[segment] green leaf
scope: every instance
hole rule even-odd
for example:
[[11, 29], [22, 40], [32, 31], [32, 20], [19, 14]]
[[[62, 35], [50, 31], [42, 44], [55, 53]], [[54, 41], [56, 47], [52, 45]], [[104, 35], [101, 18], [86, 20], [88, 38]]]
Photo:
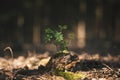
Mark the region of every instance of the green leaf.
[[50, 41], [53, 37], [52, 35], [47, 34], [45, 38], [46, 42]]
[[67, 25], [63, 25], [63, 29], [67, 29]]
[[45, 33], [54, 33], [54, 31], [49, 28], [48, 27], [45, 31]]
[[67, 29], [67, 25], [62, 25], [64, 26], [58, 25], [58, 28], [59, 26], [61, 33], [63, 29]]
[[56, 32], [54, 36], [55, 36], [57, 42], [58, 41], [62, 41], [63, 39], [63, 34], [60, 32]]

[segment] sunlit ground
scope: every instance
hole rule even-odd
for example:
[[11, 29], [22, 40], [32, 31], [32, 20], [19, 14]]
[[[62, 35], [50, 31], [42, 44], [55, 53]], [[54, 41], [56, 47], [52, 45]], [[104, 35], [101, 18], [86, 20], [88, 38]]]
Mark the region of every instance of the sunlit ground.
[[[53, 75], [48, 74], [50, 73], [45, 72], [44, 74], [40, 75], [40, 73], [37, 73], [37, 69], [38, 69], [40, 65], [46, 66], [46, 65], [49, 61], [51, 57], [51, 56], [48, 55], [51, 53], [47, 52], [40, 54], [29, 52], [28, 51], [28, 55], [27, 57], [21, 56], [16, 57], [18, 58], [13, 58], [13, 62], [11, 58], [7, 59], [4, 57], [0, 57], [0, 74], [3, 76], [0, 76], [0, 79], [4, 79], [8, 78], [12, 75], [14, 77], [16, 77], [16, 80], [18, 79], [18, 75], [21, 79], [26, 80], [31, 80], [33, 78], [39, 80], [64, 80], [64, 78], [59, 76]], [[109, 54], [105, 56], [100, 56], [98, 53], [91, 55], [89, 53], [84, 52], [80, 53], [79, 52], [78, 58], [79, 56], [79, 63], [81, 64], [76, 66], [77, 71], [78, 72], [80, 72], [85, 75], [86, 79], [89, 80], [119, 80], [120, 74], [120, 55], [114, 56], [112, 56]], [[31, 74], [27, 73], [25, 74], [27, 75], [20, 74], [22, 73], [17, 73], [17, 71], [12, 73], [11, 73], [8, 71], [15, 70], [22, 70], [23, 68], [23, 72], [27, 70], [31, 70]], [[102, 68], [98, 69], [100, 67], [97, 65], [103, 66]], [[70, 51], [72, 52], [70, 53], [76, 53], [74, 52]], [[80, 68], [78, 67], [77, 66], [80, 66]], [[116, 71], [114, 74], [115, 69]], [[19, 76], [22, 75], [22, 77]], [[31, 76], [28, 75], [33, 75]], [[33, 69], [33, 73], [32, 71]], [[3, 73], [4, 71], [4, 75]]]

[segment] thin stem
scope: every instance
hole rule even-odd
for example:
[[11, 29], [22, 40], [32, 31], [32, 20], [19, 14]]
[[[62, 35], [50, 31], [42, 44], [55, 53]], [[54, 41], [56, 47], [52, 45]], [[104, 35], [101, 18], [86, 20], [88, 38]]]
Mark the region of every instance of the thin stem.
[[108, 65], [104, 63], [102, 64], [110, 70], [113, 71], [113, 69], [108, 66]]
[[[13, 51], [11, 47], [6, 47], [4, 50], [4, 51], [9, 50], [11, 54], [12, 62], [13, 64]], [[13, 69], [12, 64], [9, 63], [11, 67], [11, 73]]]

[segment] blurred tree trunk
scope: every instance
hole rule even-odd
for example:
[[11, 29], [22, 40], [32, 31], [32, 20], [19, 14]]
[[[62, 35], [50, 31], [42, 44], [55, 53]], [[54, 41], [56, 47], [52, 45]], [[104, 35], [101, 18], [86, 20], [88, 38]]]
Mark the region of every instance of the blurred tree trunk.
[[23, 31], [24, 21], [24, 16], [22, 15], [18, 15], [17, 18], [17, 31], [16, 32], [17, 36], [16, 34], [18, 41], [17, 39], [18, 43], [22, 44], [24, 41]]
[[114, 36], [114, 40], [112, 40], [116, 43], [120, 43], [120, 1], [116, 1], [113, 6], [113, 14], [112, 14], [114, 25], [113, 24]]
[[87, 4], [86, 0], [81, 0], [79, 6], [79, 12], [80, 18], [78, 22], [77, 29], [76, 27], [77, 31], [76, 29], [77, 35], [77, 46], [80, 48], [84, 48], [86, 44], [86, 19], [87, 15], [86, 14], [87, 8]]
[[41, 0], [34, 0], [33, 5], [33, 22], [34, 20], [33, 27], [33, 44], [37, 47], [39, 47], [41, 42], [41, 35], [40, 32], [41, 34], [40, 30], [41, 32], [40, 28], [41, 30], [40, 23], [40, 11], [39, 13], [41, 5]]

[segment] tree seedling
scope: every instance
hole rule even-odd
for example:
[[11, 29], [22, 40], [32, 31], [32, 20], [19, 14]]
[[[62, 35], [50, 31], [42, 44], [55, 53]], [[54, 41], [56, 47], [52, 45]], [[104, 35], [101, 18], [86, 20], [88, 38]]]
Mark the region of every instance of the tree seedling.
[[[58, 54], [53, 55], [46, 66], [46, 69], [54, 74], [55, 73], [57, 75], [62, 76], [67, 80], [76, 80], [84, 78], [84, 74], [83, 74], [79, 73], [81, 74], [70, 72], [70, 71], [68, 72], [67, 70], [70, 70], [66, 68], [67, 65], [71, 63], [73, 62], [71, 61], [74, 61], [79, 57], [75, 54], [71, 54], [68, 49], [67, 47], [68, 43], [65, 39], [63, 34], [63, 30], [66, 30], [67, 28], [67, 26], [66, 25], [60, 26], [62, 25], [58, 25], [58, 29], [60, 30], [56, 30], [49, 28], [45, 29], [46, 36], [45, 37], [45, 41], [48, 43], [49, 42], [54, 44], [57, 48], [57, 53], [60, 53]], [[74, 35], [73, 34], [69, 34], [68, 36], [69, 40], [72, 39], [74, 39]]]
[[63, 33], [64, 32], [62, 31], [67, 29], [67, 26], [66, 25], [60, 26], [62, 25], [58, 25], [59, 30], [54, 30], [49, 28], [45, 29], [45, 33], [46, 33], [45, 39], [46, 43], [50, 43], [49, 42], [54, 44], [56, 47], [58, 52], [68, 53], [67, 45], [68, 43], [69, 42], [65, 41]]

